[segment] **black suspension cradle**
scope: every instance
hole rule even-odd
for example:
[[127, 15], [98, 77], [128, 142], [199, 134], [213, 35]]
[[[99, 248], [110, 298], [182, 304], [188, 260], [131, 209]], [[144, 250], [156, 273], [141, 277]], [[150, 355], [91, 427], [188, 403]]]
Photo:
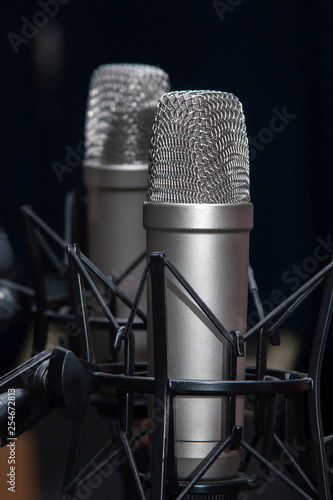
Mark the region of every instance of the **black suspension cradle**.
[[[74, 424], [64, 478], [62, 499], [73, 498], [86, 482], [114, 462], [123, 463], [130, 472], [138, 498], [157, 500], [229, 500], [250, 498], [251, 491], [261, 487], [269, 477], [276, 477], [295, 493], [295, 498], [331, 500], [330, 483], [332, 479], [329, 462], [333, 447], [333, 437], [323, 435], [320, 405], [320, 373], [332, 312], [333, 286], [333, 262], [331, 262], [268, 314], [264, 316], [252, 269], [248, 272], [250, 289], [260, 321], [243, 336], [237, 331], [227, 331], [222, 324], [163, 253], [152, 254], [148, 260], [134, 301], [130, 300], [118, 286], [134, 266], [143, 259], [144, 255], [139, 256], [116, 282], [102, 273], [80, 250], [80, 246], [70, 244], [60, 237], [28, 207], [23, 207], [22, 213], [27, 239], [27, 249], [33, 285], [30, 289], [11, 283], [18, 292], [29, 296], [34, 322], [33, 358], [0, 379], [0, 440], [2, 446], [8, 442], [6, 397], [9, 388], [16, 390], [18, 401], [16, 437], [55, 407], [64, 407]], [[165, 273], [172, 273], [230, 347], [230, 377], [224, 381], [173, 380], [168, 377], [167, 365], [166, 304]], [[229, 409], [229, 427], [226, 439], [217, 444], [186, 481], [177, 479], [173, 433], [173, 401], [180, 396], [224, 397]], [[284, 370], [273, 370], [268, 367], [266, 357], [267, 343], [279, 344], [278, 327], [319, 287], [324, 287], [307, 373]], [[110, 402], [111, 438], [86, 466], [79, 470], [77, 466], [86, 413], [91, 402], [97, 406], [101, 387], [113, 387], [119, 396], [115, 404]], [[154, 376], [148, 376], [146, 363], [135, 363], [135, 335], [146, 328], [146, 315], [138, 306], [149, 278], [151, 282], [154, 341]], [[234, 450], [240, 447], [244, 450], [238, 475], [219, 481], [204, 481], [202, 477], [224, 450]], [[95, 327], [109, 329], [114, 353], [124, 346], [124, 361], [102, 364], [93, 363], [92, 331]], [[46, 253], [59, 274], [70, 277], [70, 287], [63, 296], [49, 297], [45, 286], [41, 250]], [[49, 321], [64, 325], [70, 322], [76, 325], [66, 348], [60, 346], [44, 351]], [[246, 368], [245, 381], [235, 379], [238, 358], [244, 355], [245, 343], [257, 337], [256, 366]], [[235, 397], [244, 395], [252, 414], [252, 422], [246, 420], [247, 427], [251, 424], [253, 436], [248, 440], [241, 426], [235, 425]], [[127, 320], [118, 320], [100, 294], [96, 281], [125, 303], [130, 311]], [[151, 468], [147, 473], [137, 461], [135, 451], [147, 432], [151, 441]], [[142, 406], [146, 404], [147, 395], [153, 395], [154, 407], [147, 426], [134, 432], [139, 400], [139, 418], [143, 415]], [[106, 317], [96, 317], [90, 314], [86, 296], [93, 296]], [[284, 463], [283, 470], [277, 465], [276, 450]], [[62, 257], [58, 258], [51, 245], [61, 248]], [[78, 211], [77, 199], [67, 206]], [[76, 218], [69, 207], [67, 218], [71, 221]], [[80, 243], [81, 233], [76, 229], [73, 233]], [[256, 473], [250, 471], [254, 461], [258, 467]], [[72, 231], [66, 231], [68, 240]]]

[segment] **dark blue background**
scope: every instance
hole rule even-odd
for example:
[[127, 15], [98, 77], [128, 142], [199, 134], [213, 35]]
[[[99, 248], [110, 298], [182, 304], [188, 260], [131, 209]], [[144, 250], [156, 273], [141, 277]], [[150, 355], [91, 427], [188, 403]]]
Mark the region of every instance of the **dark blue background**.
[[43, 30], [25, 44], [19, 44], [15, 53], [8, 37], [9, 32], [22, 36], [23, 16], [32, 21], [40, 8], [35, 1], [16, 1], [9, 3], [2, 21], [1, 129], [1, 154], [0, 219], [10, 236], [16, 252], [20, 254], [20, 223], [17, 213], [18, 204], [28, 203], [54, 227], [61, 232], [63, 221], [63, 201], [67, 192], [82, 185], [82, 171], [80, 166], [63, 175], [63, 183], [59, 182], [51, 165], [55, 161], [65, 164], [66, 146], [74, 147], [82, 140], [89, 80], [92, 72], [99, 64], [115, 62], [137, 62], [158, 65], [170, 74], [172, 89], [213, 89], [234, 92], [243, 103], [249, 136], [254, 137], [270, 124], [275, 109], [281, 112], [285, 108], [296, 117], [263, 148], [251, 162], [251, 194], [255, 209], [255, 227], [252, 233], [251, 258], [263, 297], [268, 296], [273, 288], [285, 288], [281, 278], [284, 272], [313, 254], [318, 235], [326, 240], [332, 229], [332, 188], [333, 184], [332, 157], [332, 102], [330, 88], [333, 76], [331, 59], [332, 43], [331, 31], [332, 7], [330, 2], [293, 1], [265, 2], [230, 0], [230, 5], [237, 5], [219, 16], [212, 2], [187, 1], [177, 2], [114, 2], [71, 0], [65, 5], [59, 5], [59, 12], [48, 24], [63, 33], [62, 46], [63, 64], [55, 68], [57, 78], [51, 78], [52, 84], [38, 70], [36, 62], [36, 43]]
[[[25, 36], [27, 21], [36, 22], [36, 12], [43, 10], [37, 2], [15, 0], [6, 6], [5, 14], [1, 16], [1, 143], [0, 220], [9, 236], [16, 255], [16, 280], [26, 280], [27, 270], [21, 224], [17, 209], [19, 205], [29, 203], [56, 231], [63, 232], [64, 195], [71, 189], [82, 187], [82, 168], [78, 165], [59, 182], [52, 166], [52, 162], [66, 163], [67, 145], [75, 150], [82, 139], [89, 82], [93, 70], [100, 64], [115, 62], [134, 62], [158, 65], [170, 75], [172, 89], [211, 89], [233, 92], [243, 102], [249, 137], [263, 137], [269, 140], [251, 162], [251, 195], [255, 210], [255, 224], [251, 236], [251, 257], [262, 299], [270, 300], [272, 290], [277, 289], [289, 296], [297, 280], [304, 283], [305, 269], [312, 264], [303, 259], [313, 256], [319, 236], [325, 241], [332, 233], [333, 186], [332, 105], [331, 89], [333, 78], [331, 57], [333, 45], [331, 36], [332, 2], [315, 2], [303, 0], [268, 2], [230, 0], [228, 10], [211, 1], [129, 2], [115, 2], [72, 0], [60, 7], [56, 16], [50, 17], [45, 29], [40, 29], [25, 43], [17, 42], [15, 54], [13, 35]], [[58, 50], [46, 60], [53, 61], [48, 74], [38, 66], [36, 55], [44, 31], [53, 26], [59, 36]], [[315, 310], [309, 306], [288, 322], [306, 338], [312, 334]], [[284, 129], [271, 137], [262, 130], [268, 127], [276, 109], [281, 112], [285, 109], [295, 116]], [[292, 266], [301, 266], [299, 280]], [[329, 261], [318, 262], [318, 269]]]
[[[74, 148], [82, 141], [87, 95], [91, 73], [100, 63], [131, 62], [158, 65], [169, 73], [172, 89], [209, 89], [233, 92], [243, 103], [249, 137], [265, 136], [264, 128], [268, 127], [276, 109], [296, 115], [281, 132], [277, 132], [251, 162], [251, 195], [255, 210], [255, 225], [251, 235], [251, 259], [262, 299], [269, 299], [274, 289], [281, 290], [284, 295], [290, 294], [296, 281], [296, 272], [303, 273], [299, 280], [303, 284], [307, 268], [318, 244], [318, 236], [325, 241], [332, 235], [333, 213], [332, 68], [332, 34], [333, 4], [329, 1], [296, 0], [266, 1], [249, 0], [224, 2], [231, 9], [218, 13], [212, 1], [183, 0], [131, 2], [71, 0], [65, 5], [60, 5], [58, 14], [49, 22], [62, 37], [61, 48], [53, 79], [48, 79], [38, 69], [36, 62], [36, 48], [42, 29], [27, 43], [20, 44], [16, 55], [8, 37], [9, 32], [22, 36], [23, 16], [31, 21], [41, 8], [36, 1], [12, 0], [1, 15], [1, 58], [0, 123], [1, 129], [0, 220], [9, 236], [16, 255], [16, 280], [25, 281], [27, 277], [23, 239], [17, 207], [28, 202], [57, 231], [62, 232], [65, 194], [72, 188], [82, 188], [82, 169], [80, 165], [63, 176], [63, 182], [59, 182], [51, 165], [55, 161], [65, 164], [66, 146]], [[306, 353], [313, 332], [318, 304], [318, 300], [301, 310], [287, 323], [302, 336]], [[329, 357], [324, 366], [325, 381], [332, 376]], [[317, 270], [330, 261], [328, 257], [318, 264]], [[324, 387], [325, 400], [330, 394], [328, 384]], [[332, 351], [333, 342], [329, 339], [328, 352]]]

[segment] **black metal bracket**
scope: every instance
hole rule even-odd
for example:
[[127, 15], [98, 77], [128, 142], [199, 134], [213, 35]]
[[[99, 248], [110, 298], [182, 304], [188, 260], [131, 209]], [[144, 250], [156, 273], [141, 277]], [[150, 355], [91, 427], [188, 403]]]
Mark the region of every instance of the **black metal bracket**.
[[[69, 350], [61, 348], [41, 353], [0, 380], [0, 439], [4, 445], [8, 436], [3, 430], [3, 417], [8, 410], [8, 389], [14, 388], [17, 392], [19, 408], [18, 435], [53, 408], [64, 407], [74, 424], [64, 483], [64, 494], [74, 491], [105, 464], [104, 454], [109, 454], [107, 460], [122, 455], [128, 464], [140, 499], [146, 498], [141, 482], [142, 475], [131, 450], [131, 444], [141, 438], [144, 430], [133, 437], [133, 393], [151, 396], [153, 410], [152, 463], [151, 474], [143, 479], [149, 482], [150, 496], [155, 500], [175, 499], [180, 500], [190, 495], [203, 497], [227, 492], [235, 495], [243, 489], [252, 488], [254, 483], [245, 472], [249, 461], [254, 459], [259, 462], [261, 470], [276, 475], [304, 499], [330, 499], [329, 469], [325, 449], [331, 449], [331, 440], [324, 438], [321, 421], [320, 398], [320, 377], [321, 365], [332, 314], [333, 294], [333, 262], [329, 264], [265, 317], [251, 268], [249, 281], [260, 321], [243, 336], [238, 330], [228, 331], [176, 268], [163, 253], [152, 254], [149, 258], [134, 301], [129, 300], [111, 279], [103, 275], [80, 250], [78, 246], [68, 245], [29, 209], [23, 209], [26, 232], [29, 240], [30, 264], [33, 276], [35, 301], [37, 309], [34, 347], [38, 350], [44, 345], [48, 319], [63, 323], [74, 319], [78, 326], [78, 337]], [[173, 380], [168, 377], [165, 274], [166, 269], [173, 274], [219, 333], [221, 340], [226, 340], [230, 351], [230, 371], [228, 380], [221, 381]], [[229, 397], [230, 426], [227, 430], [225, 439], [216, 445], [202, 461], [187, 481], [177, 481], [173, 435], [173, 399], [179, 396]], [[266, 366], [266, 349], [268, 340], [274, 345], [279, 345], [278, 328], [325, 280], [326, 284], [314, 339], [308, 373], [272, 370]], [[84, 420], [91, 396], [103, 386], [115, 387], [119, 394], [120, 425], [118, 437], [112, 440], [96, 455], [94, 468], [90, 463], [78, 473], [77, 466]], [[72, 286], [72, 311], [63, 315], [51, 307], [46, 293], [42, 267], [40, 263], [40, 243], [45, 252], [50, 249], [41, 235], [44, 231], [68, 255]], [[289, 427], [288, 414], [300, 403], [305, 405], [310, 422], [310, 438], [312, 458], [309, 469], [314, 465], [310, 475], [303, 469], [298, 460], [291, 460], [291, 467], [298, 476], [297, 481], [275, 467], [272, 459], [275, 446], [287, 453], [294, 435]], [[134, 363], [135, 328], [146, 326], [146, 315], [138, 307], [149, 276], [152, 289], [152, 309], [154, 341], [154, 376], [148, 376]], [[92, 363], [91, 328], [95, 325], [111, 328], [114, 349], [118, 349], [124, 344], [124, 363], [110, 363], [102, 366]], [[245, 452], [244, 468], [235, 478], [217, 481], [208, 485], [202, 479], [205, 473], [223, 451], [227, 449], [234, 450], [241, 446]], [[253, 396], [257, 402], [254, 418], [254, 437], [250, 445], [243, 440], [242, 427], [234, 424], [233, 406], [236, 396]], [[103, 300], [94, 283], [95, 277], [130, 308], [127, 322], [120, 323]], [[256, 367], [246, 369], [246, 380], [236, 380], [237, 359], [244, 356], [246, 342], [255, 335], [258, 339]], [[93, 294], [105, 315], [104, 320], [90, 317], [85, 298], [87, 293]], [[277, 433], [281, 426], [285, 432], [282, 440]], [[58, 271], [66, 265], [62, 262]]]

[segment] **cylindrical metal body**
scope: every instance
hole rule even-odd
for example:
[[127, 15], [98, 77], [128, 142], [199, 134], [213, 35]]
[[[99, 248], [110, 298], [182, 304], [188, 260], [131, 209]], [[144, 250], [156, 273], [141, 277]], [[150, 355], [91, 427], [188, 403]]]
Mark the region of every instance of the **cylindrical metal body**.
[[[176, 267], [227, 329], [237, 329], [244, 332], [246, 327], [249, 244], [249, 232], [252, 228], [253, 208], [251, 203], [227, 204], [146, 203], [144, 205], [144, 226], [147, 232], [147, 254], [154, 252], [164, 252], [166, 256]], [[210, 322], [171, 273], [167, 270], [166, 279], [168, 366], [168, 377], [175, 379], [226, 380], [228, 371], [227, 360], [228, 343]], [[175, 449], [178, 478], [185, 479], [218, 442], [227, 437], [227, 421], [226, 403], [223, 397], [176, 397], [174, 404], [175, 432]], [[237, 474], [241, 451], [224, 452], [205, 475], [203, 479], [216, 480]], [[159, 340], [153, 338], [152, 324], [148, 324], [148, 371], [153, 374], [153, 342]], [[243, 425], [243, 397], [238, 397], [236, 403], [236, 425]], [[237, 379], [244, 379], [245, 358], [238, 358]], [[148, 294], [148, 319], [151, 298]]]
[[[84, 166], [84, 180], [88, 195], [88, 222], [90, 259], [104, 274], [118, 276], [145, 250], [146, 238], [142, 222], [142, 206], [147, 197], [147, 164], [141, 163], [114, 165], [95, 164], [91, 162]], [[126, 295], [133, 300], [135, 297], [145, 264], [143, 261], [133, 270], [120, 286]], [[102, 361], [109, 351], [105, 335], [101, 332], [97, 332], [98, 340], [95, 344], [95, 353]], [[142, 332], [138, 332], [136, 339], [137, 362], [142, 355], [145, 359], [146, 345], [146, 335]], [[117, 299], [114, 304], [114, 311], [117, 316], [127, 318], [129, 313], [129, 308]], [[139, 306], [144, 310], [146, 309], [145, 293]]]

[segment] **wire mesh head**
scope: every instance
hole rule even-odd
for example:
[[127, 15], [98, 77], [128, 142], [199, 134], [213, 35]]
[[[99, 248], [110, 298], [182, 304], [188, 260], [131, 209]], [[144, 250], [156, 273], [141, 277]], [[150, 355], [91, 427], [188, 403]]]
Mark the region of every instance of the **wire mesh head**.
[[147, 162], [150, 138], [154, 114], [158, 100], [162, 95], [169, 90], [169, 80], [167, 74], [159, 68], [147, 65], [131, 64], [110, 64], [98, 67], [94, 72], [91, 78], [88, 100], [85, 130], [85, 157], [84, 164], [90, 164], [96, 161], [100, 164], [132, 164], [138, 162]]
[[163, 203], [200, 203], [235, 204], [249, 201], [249, 155], [245, 121], [241, 103], [233, 94], [213, 91], [181, 91], [166, 93], [159, 101], [155, 115], [149, 155], [148, 188], [148, 201]]

